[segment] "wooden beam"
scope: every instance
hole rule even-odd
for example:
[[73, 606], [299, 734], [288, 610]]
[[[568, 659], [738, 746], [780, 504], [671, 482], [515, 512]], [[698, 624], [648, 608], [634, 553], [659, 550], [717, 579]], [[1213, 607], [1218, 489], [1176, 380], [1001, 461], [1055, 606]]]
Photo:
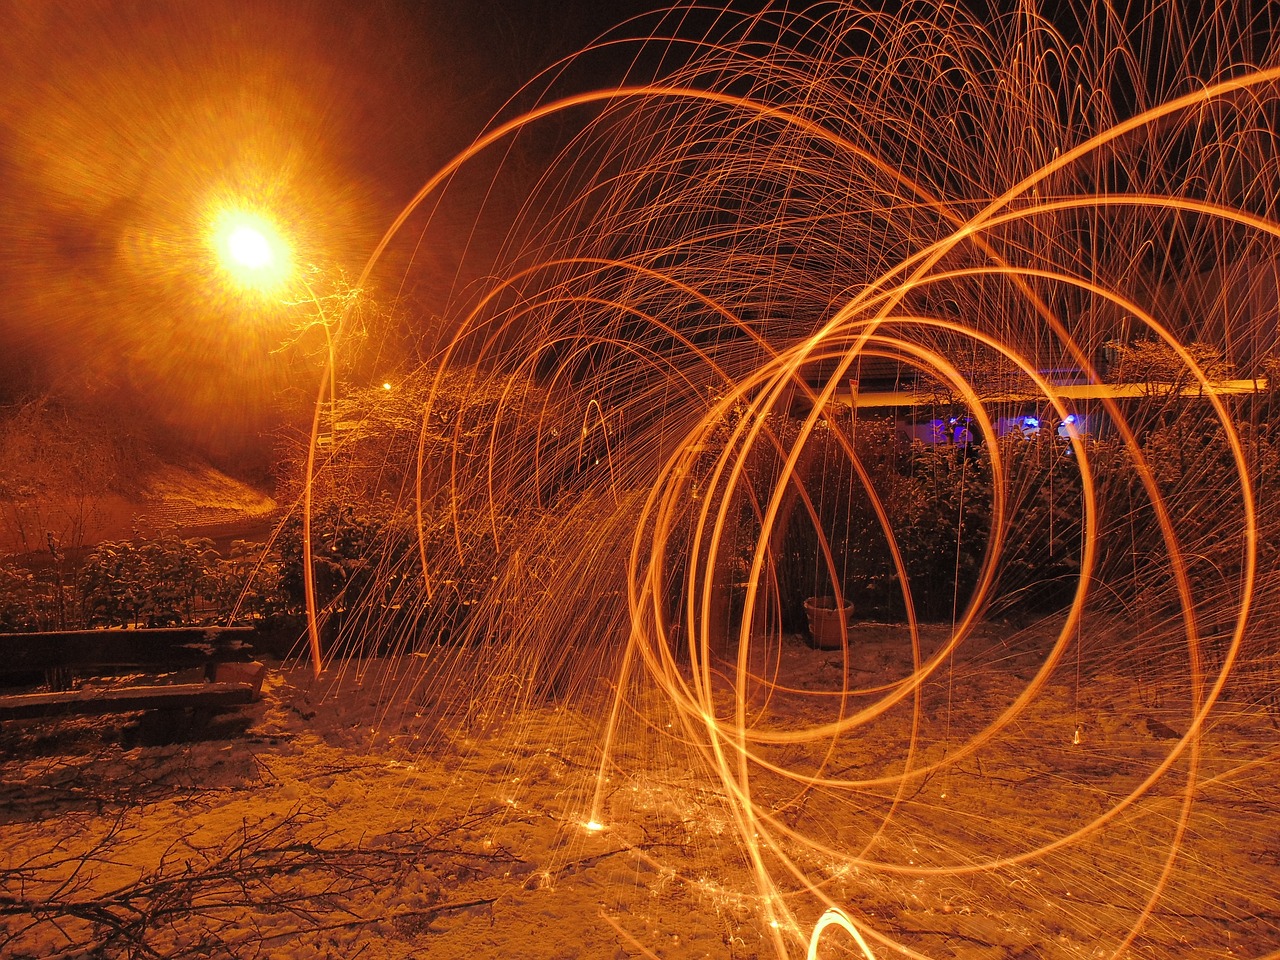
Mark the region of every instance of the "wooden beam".
[[72, 691], [32, 693], [0, 697], [0, 720], [18, 719], [54, 715], [95, 715], [165, 708], [224, 708], [251, 703], [256, 699], [255, 684], [241, 682], [197, 683], [99, 688], [84, 688]]
[[[1184, 397], [1246, 395], [1268, 390], [1266, 378], [1213, 381], [1203, 387], [1198, 381], [1174, 389], [1172, 385], [1142, 382], [1068, 384], [1051, 386], [1051, 393], [1062, 400], [1127, 399], [1170, 396], [1175, 393]], [[832, 399], [836, 403], [851, 405], [856, 403], [857, 409], [879, 407], [926, 407], [938, 402], [938, 395], [927, 392], [905, 391], [869, 392], [845, 390], [836, 390]], [[983, 403], [1044, 401], [1045, 395], [1031, 391], [1008, 391], [995, 394], [979, 394]]]
[[187, 627], [126, 630], [122, 629], [0, 634], [0, 676], [69, 668], [85, 669], [153, 666], [175, 669], [208, 665], [213, 662], [250, 661], [256, 656], [251, 641], [257, 631], [251, 627]]

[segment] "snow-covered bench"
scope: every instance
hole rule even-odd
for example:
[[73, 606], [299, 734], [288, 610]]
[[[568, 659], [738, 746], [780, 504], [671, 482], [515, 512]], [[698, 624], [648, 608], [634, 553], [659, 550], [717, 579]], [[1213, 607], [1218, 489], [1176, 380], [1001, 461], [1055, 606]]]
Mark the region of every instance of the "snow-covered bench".
[[200, 708], [217, 710], [251, 702], [259, 698], [265, 666], [254, 658], [253, 627], [179, 627], [153, 629], [68, 631], [0, 635], [0, 720], [63, 714], [104, 714], [156, 709]]

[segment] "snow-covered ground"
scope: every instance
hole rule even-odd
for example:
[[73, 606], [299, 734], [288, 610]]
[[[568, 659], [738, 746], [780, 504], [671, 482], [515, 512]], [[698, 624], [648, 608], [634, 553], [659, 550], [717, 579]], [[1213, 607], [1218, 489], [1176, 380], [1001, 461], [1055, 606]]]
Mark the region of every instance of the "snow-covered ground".
[[[6, 724], [0, 785], [0, 957], [543, 958], [742, 958], [775, 956], [775, 930], [795, 957], [828, 899], [869, 932], [876, 957], [1257, 957], [1280, 951], [1280, 743], [1263, 707], [1230, 697], [1211, 712], [1196, 744], [1186, 740], [1188, 694], [1116, 662], [1102, 669], [1063, 662], [1036, 686], [1044, 635], [988, 630], [922, 684], [919, 696], [867, 720], [853, 737], [809, 737], [832, 708], [832, 692], [888, 685], [914, 668], [904, 629], [863, 627], [850, 661], [789, 638], [743, 703], [749, 729], [805, 735], [772, 737], [747, 780], [762, 832], [754, 862], [743, 840], [743, 796], [729, 803], [723, 781], [660, 691], [640, 689], [627, 700], [603, 783], [599, 777], [609, 678], [574, 702], [502, 709], [509, 700], [434, 681], [431, 655], [351, 662], [314, 679], [305, 664], [272, 669], [261, 703], [202, 725], [109, 720]], [[843, 931], [828, 930], [819, 957], [862, 956]], [[1034, 688], [1007, 724], [990, 722]], [[946, 634], [933, 630], [921, 646], [926, 659]], [[907, 752], [922, 776], [898, 778]], [[815, 790], [797, 784], [806, 773], [822, 776]], [[844, 697], [846, 714], [871, 698]], [[604, 830], [585, 828], [594, 811]]]
[[49, 531], [64, 550], [90, 547], [102, 540], [147, 536], [178, 530], [186, 536], [265, 538], [278, 512], [278, 504], [268, 495], [206, 464], [191, 462], [184, 464], [155, 464], [132, 495], [115, 492], [96, 492], [91, 496], [79, 495], [61, 488], [39, 490], [39, 495], [23, 500], [0, 500], [0, 556], [40, 555], [47, 549], [45, 535]]

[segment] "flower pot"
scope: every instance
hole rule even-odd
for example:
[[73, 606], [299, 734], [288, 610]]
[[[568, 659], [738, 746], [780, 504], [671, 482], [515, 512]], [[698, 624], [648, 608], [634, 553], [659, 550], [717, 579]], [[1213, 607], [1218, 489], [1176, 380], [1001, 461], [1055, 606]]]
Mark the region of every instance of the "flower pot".
[[835, 598], [830, 597], [810, 597], [804, 603], [810, 632], [814, 645], [821, 649], [840, 649], [847, 634], [853, 607], [851, 601], [845, 600], [843, 608], [837, 607]]

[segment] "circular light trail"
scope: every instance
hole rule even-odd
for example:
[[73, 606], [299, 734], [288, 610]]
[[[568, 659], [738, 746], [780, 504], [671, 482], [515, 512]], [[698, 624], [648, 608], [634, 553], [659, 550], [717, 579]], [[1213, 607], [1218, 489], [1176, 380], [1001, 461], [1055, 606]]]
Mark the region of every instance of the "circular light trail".
[[[866, 955], [930, 957], [912, 908], [935, 903], [959, 934], [1031, 954], [1064, 930], [1089, 931], [1089, 954], [1125, 958], [1134, 944], [1221, 909], [1219, 928], [1273, 913], [1267, 866], [1227, 882], [1208, 838], [1225, 822], [1210, 803], [1254, 774], [1274, 793], [1275, 752], [1219, 756], [1213, 730], [1244, 715], [1228, 696], [1274, 697], [1275, 644], [1247, 628], [1280, 609], [1280, 561], [1259, 547], [1280, 537], [1280, 509], [1254, 489], [1280, 459], [1272, 439], [1234, 407], [1236, 367], [1261, 403], [1263, 354], [1275, 349], [1274, 314], [1237, 294], [1280, 264], [1275, 124], [1280, 48], [1255, 52], [1229, 3], [1212, 15], [1220, 50], [1181, 49], [1165, 37], [1088, 36], [1072, 45], [1036, 16], [980, 25], [955, 5], [905, 19], [837, 4], [811, 15], [767, 14], [679, 52], [657, 76], [633, 74], [625, 87], [551, 99], [491, 130], [425, 185], [379, 245], [374, 262], [412, 216], [427, 221], [405, 235], [422, 247], [447, 228], [455, 174], [547, 121], [599, 112], [522, 195], [496, 264], [486, 259], [422, 336], [439, 338], [427, 376], [395, 385], [416, 428], [399, 464], [382, 448], [365, 450], [383, 490], [394, 468], [418, 542], [389, 541], [369, 607], [349, 622], [376, 625], [388, 647], [447, 635], [430, 658], [463, 707], [432, 722], [469, 722], [477, 705], [514, 714], [534, 703], [611, 687], [597, 773], [574, 820], [622, 839], [638, 814], [620, 799], [619, 770], [642, 792], [667, 769], [688, 770], [688, 796], [716, 796], [714, 837], [731, 834], [775, 955], [790, 958], [838, 924]], [[804, 597], [858, 595], [901, 623], [879, 651], [842, 637], [818, 679], [787, 674]], [[996, 622], [997, 613], [1045, 614], [1027, 599], [1051, 586], [1053, 608], [1035, 631]], [[993, 933], [969, 919], [994, 902], [1019, 921]], [[1143, 81], [1143, 97], [1114, 97]]]

